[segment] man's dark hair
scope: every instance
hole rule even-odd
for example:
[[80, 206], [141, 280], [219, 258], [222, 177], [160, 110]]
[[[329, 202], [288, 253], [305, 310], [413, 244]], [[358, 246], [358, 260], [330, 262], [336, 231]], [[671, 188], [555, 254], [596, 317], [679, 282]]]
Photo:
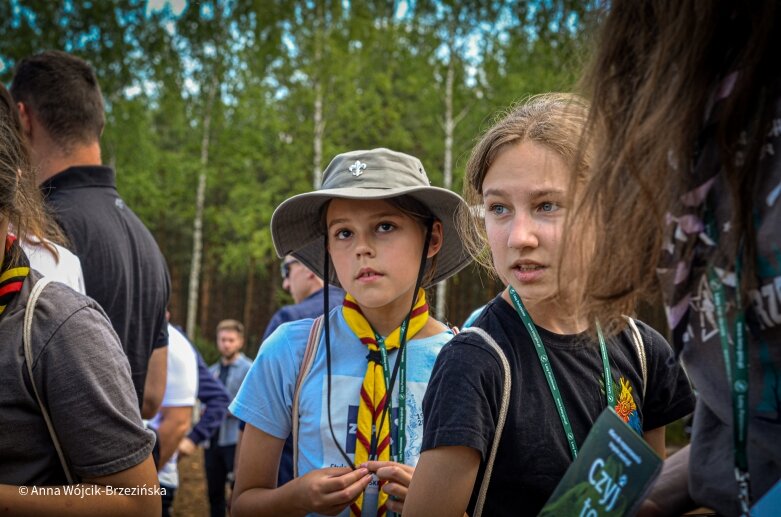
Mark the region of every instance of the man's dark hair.
[[21, 60], [16, 67], [10, 91], [15, 101], [24, 103], [29, 113], [33, 114], [44, 127], [51, 138], [66, 152], [70, 152], [75, 145], [92, 143], [99, 139], [105, 123], [103, 99], [94, 70], [88, 63], [77, 57], [61, 51], [47, 51]]

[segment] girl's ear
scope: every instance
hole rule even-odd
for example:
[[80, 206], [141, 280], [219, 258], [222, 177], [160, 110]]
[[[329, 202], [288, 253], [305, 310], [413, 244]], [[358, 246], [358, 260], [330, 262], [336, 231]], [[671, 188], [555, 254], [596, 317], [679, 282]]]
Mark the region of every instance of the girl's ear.
[[427, 258], [431, 258], [438, 253], [441, 248], [443, 244], [443, 227], [442, 223], [437, 219], [432, 226], [432, 230], [429, 245]]

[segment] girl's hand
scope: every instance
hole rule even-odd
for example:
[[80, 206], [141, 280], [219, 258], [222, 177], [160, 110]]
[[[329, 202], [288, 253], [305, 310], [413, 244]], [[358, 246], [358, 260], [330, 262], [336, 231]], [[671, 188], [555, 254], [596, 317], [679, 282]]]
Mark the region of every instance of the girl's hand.
[[315, 470], [308, 473], [297, 480], [299, 496], [295, 499], [303, 502], [304, 508], [301, 508], [307, 513], [318, 513], [328, 515], [336, 515], [342, 511], [360, 495], [368, 485], [372, 478], [367, 468], [359, 468], [354, 471], [347, 467], [334, 467]]
[[414, 467], [408, 465], [390, 461], [370, 461], [361, 465], [377, 475], [380, 481], [385, 481], [382, 490], [390, 496], [386, 504], [388, 510], [401, 515], [403, 506], [406, 499], [408, 488], [414, 472]]

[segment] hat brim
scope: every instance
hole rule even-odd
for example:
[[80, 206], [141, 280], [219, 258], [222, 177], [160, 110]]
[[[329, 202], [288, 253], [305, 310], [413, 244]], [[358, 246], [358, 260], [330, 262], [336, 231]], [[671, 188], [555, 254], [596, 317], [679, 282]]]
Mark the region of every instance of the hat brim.
[[[297, 195], [288, 199], [278, 206], [272, 215], [271, 224], [272, 239], [278, 256], [293, 255], [321, 278], [325, 278], [323, 272], [325, 248], [324, 226], [321, 222], [323, 208], [331, 199], [380, 200], [403, 196], [408, 196], [417, 200], [427, 207], [443, 226], [443, 244], [437, 256], [435, 273], [431, 280], [421, 287], [428, 287], [448, 278], [464, 268], [471, 261], [462, 244], [455, 225], [458, 211], [465, 208], [466, 204], [460, 196], [446, 189], [430, 186], [379, 189], [354, 188], [327, 189]], [[329, 268], [329, 284], [341, 286], [333, 268]], [[426, 264], [427, 269], [431, 266], [432, 258]]]

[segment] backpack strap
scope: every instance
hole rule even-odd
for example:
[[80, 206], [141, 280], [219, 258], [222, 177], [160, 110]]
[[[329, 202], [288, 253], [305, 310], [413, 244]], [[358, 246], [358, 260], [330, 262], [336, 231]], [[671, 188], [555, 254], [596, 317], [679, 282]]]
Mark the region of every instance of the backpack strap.
[[500, 440], [506, 420], [509, 407], [512, 377], [509, 363], [505, 354], [493, 338], [485, 331], [478, 327], [470, 327], [461, 331], [461, 334], [474, 333], [481, 337], [493, 350], [498, 357], [502, 365], [503, 371], [503, 390], [498, 419], [495, 431], [495, 435], [487, 461], [483, 478], [479, 491], [473, 515], [473, 517], [480, 517], [482, 513], [493, 468]]
[[31, 342], [32, 324], [35, 307], [43, 289], [50, 283], [51, 279], [42, 276], [33, 287], [25, 309], [23, 329], [23, 345], [25, 361], [32, 388], [40, 409], [67, 480], [69, 484], [73, 484], [74, 481], [69, 468], [53, 425], [47, 410], [39, 394], [33, 373], [33, 359], [31, 347]]
[[292, 430], [293, 452], [293, 476], [298, 478], [298, 451], [299, 417], [299, 404], [300, 394], [303, 382], [311, 369], [319, 344], [319, 339], [323, 324], [324, 316], [322, 315], [314, 320], [309, 335], [305, 351], [295, 386], [292, 410]]
[[636, 324], [635, 320], [630, 317], [625, 316], [631, 331], [632, 340], [638, 356], [641, 367], [642, 379], [642, 391], [643, 399], [645, 399], [647, 380], [647, 362], [644, 343], [642, 336]]

